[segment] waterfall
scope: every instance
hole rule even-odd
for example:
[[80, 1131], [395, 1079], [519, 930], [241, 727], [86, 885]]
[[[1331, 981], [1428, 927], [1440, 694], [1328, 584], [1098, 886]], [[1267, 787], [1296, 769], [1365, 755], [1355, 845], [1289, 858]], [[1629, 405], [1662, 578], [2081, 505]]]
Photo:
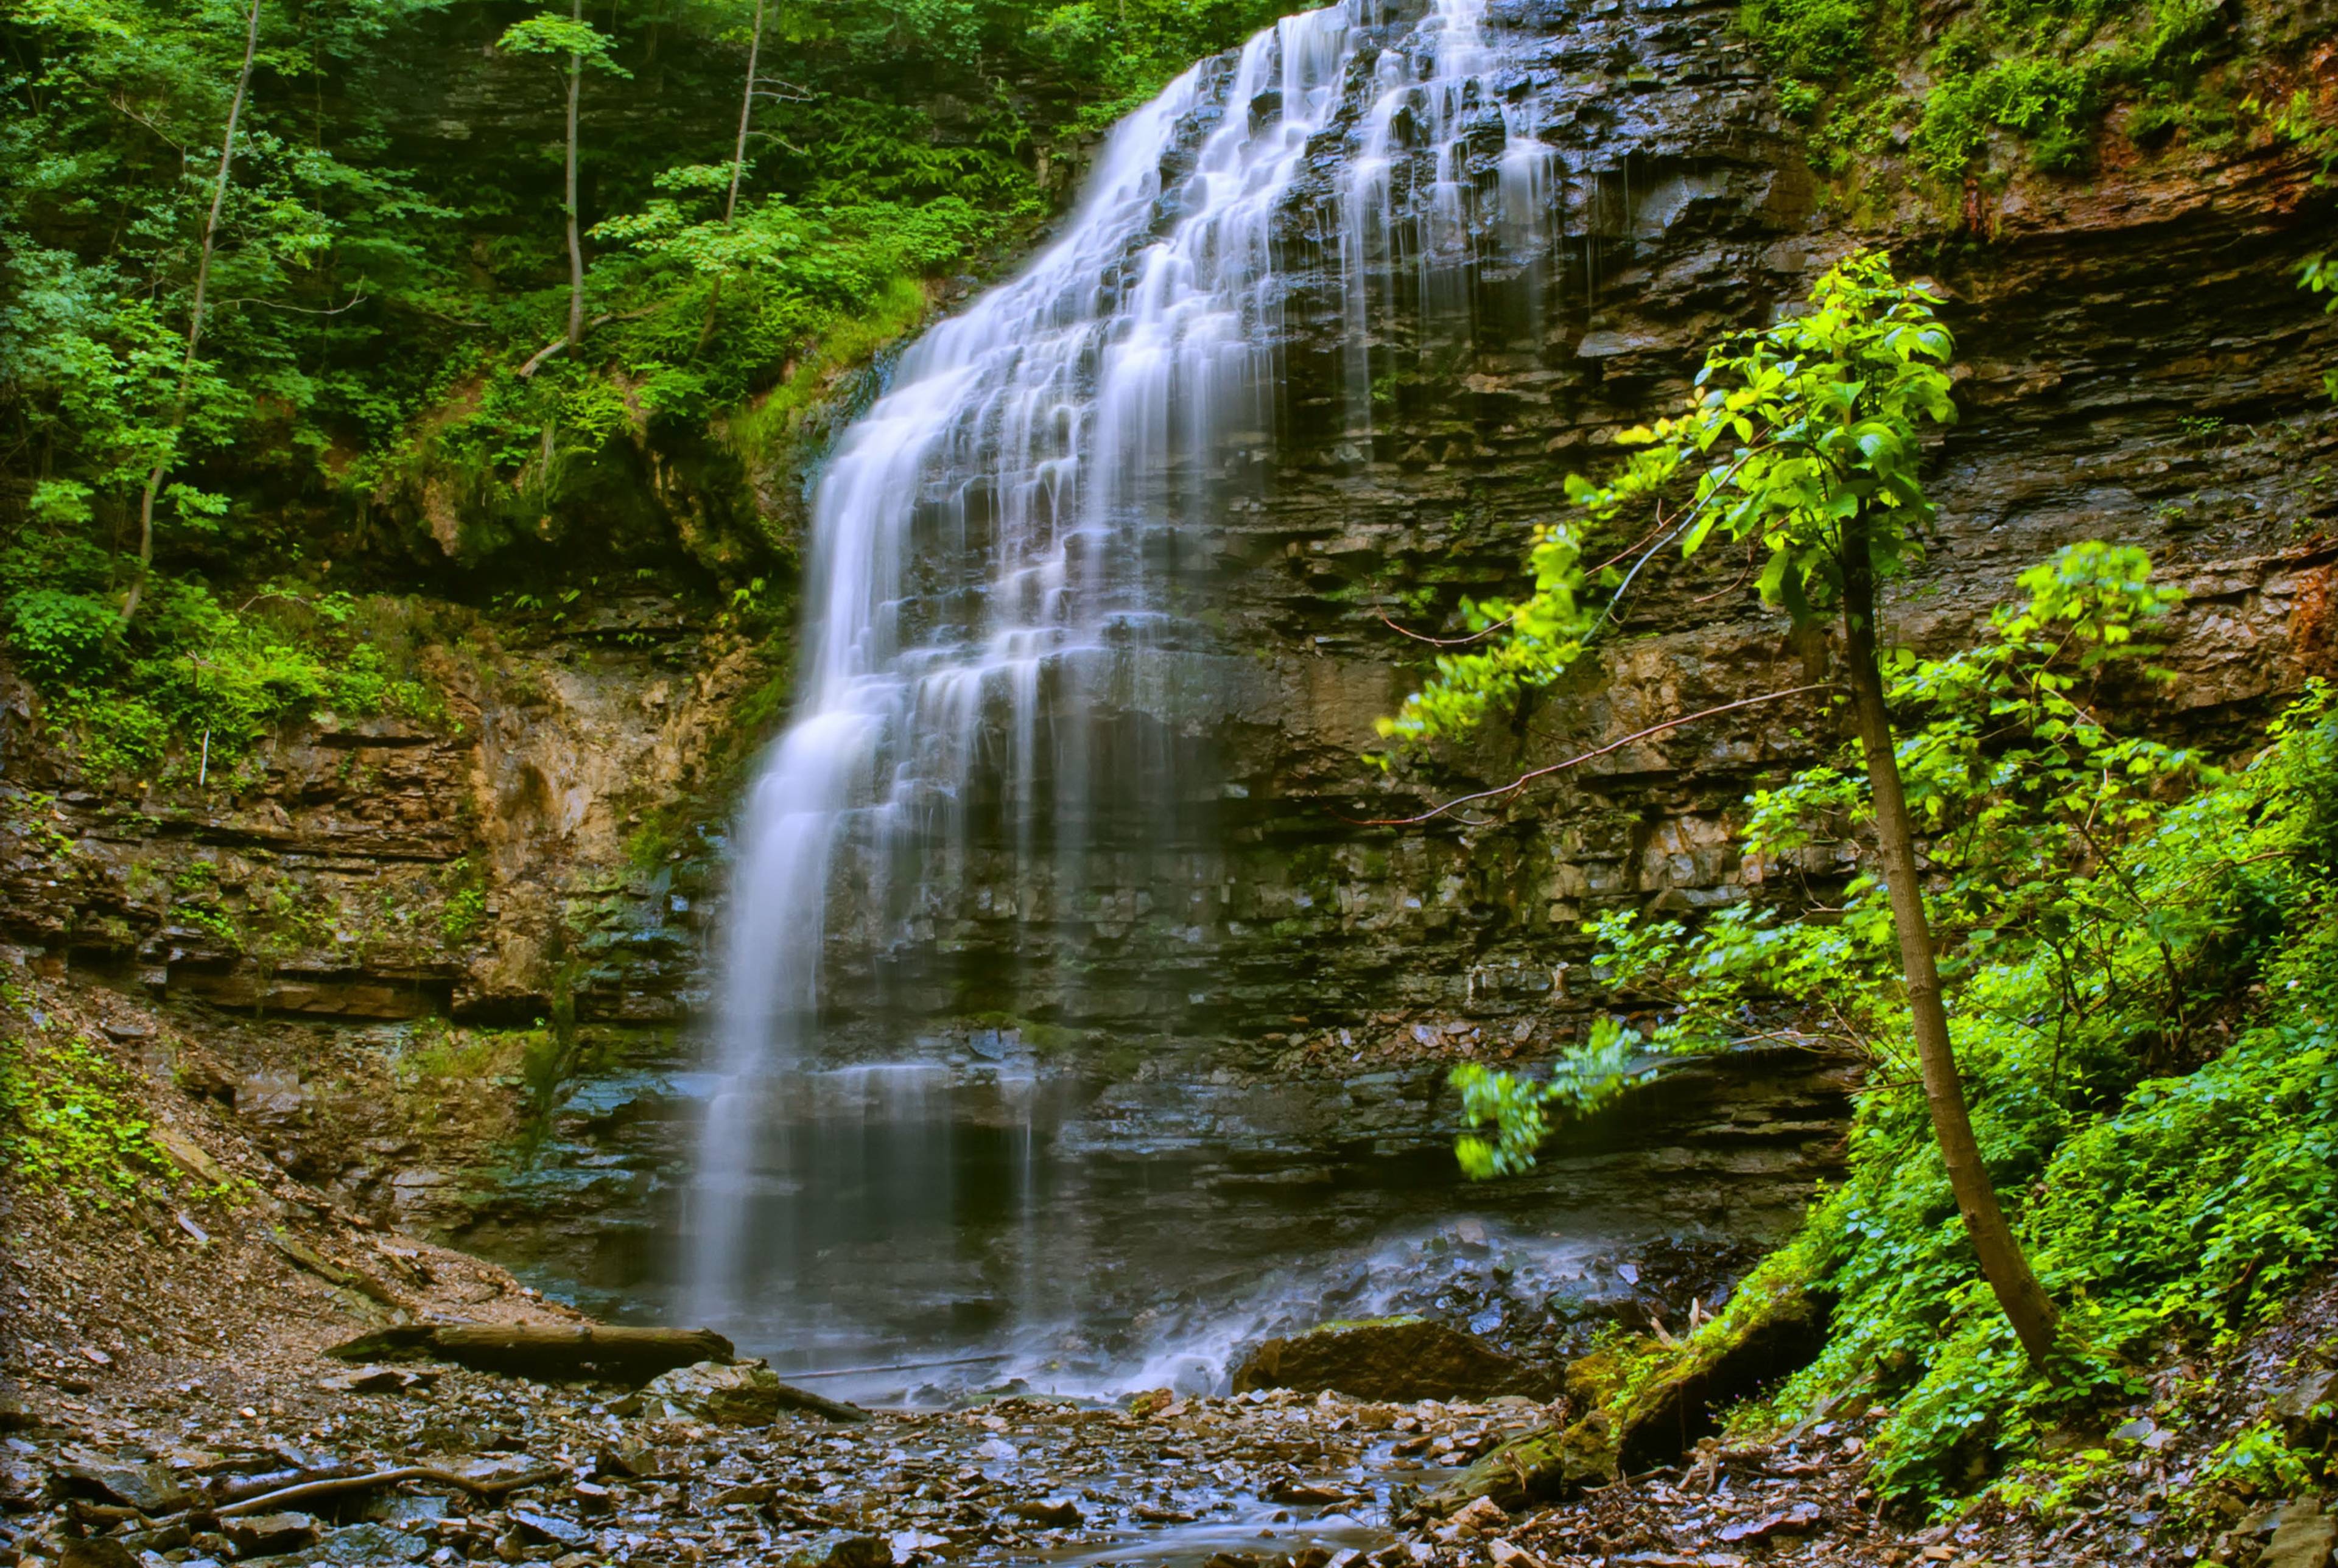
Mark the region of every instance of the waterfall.
[[[1501, 57], [1482, 0], [1438, 0], [1430, 7], [1352, 0], [1279, 21], [1238, 52], [1192, 69], [1112, 132], [1060, 236], [1020, 273], [928, 332], [901, 357], [884, 395], [845, 434], [815, 487], [797, 718], [766, 761], [742, 812], [727, 929], [717, 1071], [689, 1219], [688, 1267], [702, 1315], [733, 1323], [759, 1290], [753, 1205], [779, 1200], [773, 1087], [810, 1063], [821, 1023], [826, 961], [840, 939], [879, 955], [932, 948], [958, 906], [1006, 886], [1015, 917], [1034, 931], [1077, 926], [1092, 889], [1128, 879], [1098, 868], [1190, 839], [1211, 784], [1190, 721], [1189, 652], [1209, 642], [1190, 612], [1218, 508], [1261, 478], [1283, 419], [1280, 356], [1295, 313], [1333, 320], [1349, 437], [1370, 442], [1376, 324], [1399, 308], [1464, 325], [1480, 266], [1532, 267], [1544, 243], [1552, 153], [1533, 137], [1534, 101], [1494, 89]], [[1302, 299], [1299, 271], [1329, 283]]]

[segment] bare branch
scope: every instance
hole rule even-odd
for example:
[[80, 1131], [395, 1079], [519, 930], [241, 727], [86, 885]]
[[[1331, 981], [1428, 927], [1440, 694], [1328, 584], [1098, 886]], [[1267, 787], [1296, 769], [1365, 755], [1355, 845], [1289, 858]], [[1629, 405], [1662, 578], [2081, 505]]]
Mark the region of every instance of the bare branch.
[[1455, 799], [1418, 816], [1402, 818], [1366, 819], [1341, 818], [1358, 826], [1410, 826], [1423, 823], [1469, 803], [1514, 794], [1534, 781], [1573, 768], [1665, 731], [1728, 712], [1798, 696], [1839, 690], [1835, 682], [1818, 682], [1740, 700], [1664, 721], [1572, 758], [1527, 772], [1506, 785]]
[[1490, 635], [1510, 623], [1514, 617], [1507, 616], [1478, 632], [1459, 638], [1447, 639], [1432, 637], [1414, 632], [1398, 623], [1383, 613], [1378, 617], [1384, 625], [1404, 637], [1433, 646], [1445, 647], [1464, 646]]

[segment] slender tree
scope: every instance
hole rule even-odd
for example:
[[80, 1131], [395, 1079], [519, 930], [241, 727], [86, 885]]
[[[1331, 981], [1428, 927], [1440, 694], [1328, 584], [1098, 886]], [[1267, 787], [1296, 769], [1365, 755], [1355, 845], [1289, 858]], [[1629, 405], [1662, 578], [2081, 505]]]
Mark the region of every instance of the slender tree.
[[184, 350], [170, 416], [172, 444], [151, 467], [142, 490], [140, 511], [140, 540], [137, 566], [123, 604], [120, 621], [125, 629], [137, 612], [152, 564], [154, 505], [176, 446], [176, 436], [185, 421], [187, 391], [193, 374], [205, 323], [211, 270], [230, 181], [238, 133], [256, 56], [261, 0], [250, 0], [241, 59], [229, 108], [211, 199], [201, 232]]
[[[734, 221], [758, 85], [761, 44], [765, 14], [765, 0], [755, 0], [739, 119], [722, 221], [727, 230]], [[719, 273], [712, 280], [695, 350], [702, 354], [713, 337], [722, 289], [723, 279]]]
[[573, 353], [581, 343], [586, 328], [584, 305], [585, 268], [582, 242], [579, 190], [580, 138], [579, 128], [582, 83], [587, 67], [623, 78], [632, 74], [614, 59], [614, 41], [583, 19], [581, 0], [573, 0], [567, 17], [546, 12], [511, 25], [499, 38], [498, 48], [514, 54], [565, 59], [565, 122], [564, 211], [570, 288], [565, 329], [562, 338], [529, 359], [520, 373], [530, 374], [550, 353], [564, 349]]
[[[1390, 736], [1417, 739], [1469, 727], [1523, 686], [1545, 682], [1570, 665], [1614, 613], [1646, 560], [1673, 543], [1694, 555], [1715, 532], [1765, 554], [1759, 592], [1808, 626], [1828, 607], [1839, 616], [1844, 677], [1870, 783], [1879, 855], [1894, 924], [1927, 1105], [1952, 1191], [1985, 1277], [2033, 1363], [2043, 1363], [2056, 1340], [2057, 1313], [2007, 1221], [1975, 1137], [1952, 1044], [1881, 671], [1877, 622], [1877, 581], [1899, 570], [1910, 552], [1910, 527], [1933, 512], [1919, 479], [1920, 423], [1954, 419], [1947, 363], [1952, 342], [1923, 289], [1898, 282], [1882, 255], [1864, 252], [1838, 264], [1814, 285], [1808, 311], [1768, 329], [1727, 338], [1709, 354], [1685, 415], [1624, 433], [1619, 441], [1641, 448], [1605, 485], [1569, 475], [1567, 495], [1597, 524], [1613, 524], [1627, 508], [1654, 507], [1655, 526], [1642, 545], [1596, 574], [1582, 568], [1578, 534], [1566, 524], [1545, 527], [1535, 543], [1536, 592], [1525, 601], [1472, 608], [1489, 646], [1439, 659], [1439, 676], [1381, 728]], [[1667, 510], [1693, 474], [1690, 499]]]
[[757, 93], [760, 54], [765, 11], [765, 0], [755, 0], [742, 103], [723, 215], [725, 227], [733, 221], [742, 177], [753, 104]]
[[[584, 263], [580, 230], [578, 183], [578, 126], [584, 54], [574, 50], [569, 54], [565, 105], [564, 195], [566, 242], [571, 284], [565, 340], [572, 354], [581, 342], [584, 331]], [[571, 21], [575, 26], [583, 27], [582, 0], [572, 0]]]

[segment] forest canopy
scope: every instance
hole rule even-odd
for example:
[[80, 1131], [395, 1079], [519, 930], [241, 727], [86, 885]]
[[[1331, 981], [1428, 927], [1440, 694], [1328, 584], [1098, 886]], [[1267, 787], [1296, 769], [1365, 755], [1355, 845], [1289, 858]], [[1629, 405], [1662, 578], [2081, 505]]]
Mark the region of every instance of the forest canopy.
[[[42, 589], [120, 607], [144, 504], [164, 564], [278, 570], [330, 552], [319, 523], [434, 484], [475, 526], [489, 492], [522, 534], [575, 486], [571, 473], [625, 422], [694, 424], [771, 385], [817, 340], [869, 318], [896, 332], [923, 311], [918, 283], [1005, 254], [1048, 210], [1084, 138], [1190, 63], [1272, 18], [1273, 0], [667, 0], [546, 10], [468, 0], [30, 0], [0, 19], [6, 114], [0, 116], [0, 520], [15, 536], [0, 592]], [[576, 352], [538, 357], [562, 333], [571, 298], [563, 180], [571, 66], [584, 323]], [[66, 646], [95, 625], [51, 603], [46, 612]]]

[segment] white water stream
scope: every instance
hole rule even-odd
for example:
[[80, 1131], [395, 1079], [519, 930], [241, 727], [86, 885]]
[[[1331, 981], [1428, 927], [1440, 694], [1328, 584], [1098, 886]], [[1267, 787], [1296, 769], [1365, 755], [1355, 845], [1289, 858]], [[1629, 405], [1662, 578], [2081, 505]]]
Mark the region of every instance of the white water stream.
[[[1466, 319], [1474, 270], [1488, 260], [1531, 267], [1545, 242], [1554, 156], [1490, 81], [1502, 61], [1482, 0], [1403, 5], [1352, 0], [1269, 27], [1238, 54], [1192, 70], [1113, 132], [1060, 238], [1018, 275], [929, 331], [902, 356], [885, 395], [847, 432], [816, 487], [797, 719], [767, 760], [743, 813], [731, 901], [716, 1070], [688, 1225], [687, 1269], [702, 1318], [722, 1327], [753, 1315], [774, 1250], [752, 1218], [783, 1170], [816, 1190], [822, 1174], [776, 1143], [775, 1087], [810, 1064], [820, 1025], [830, 909], [847, 906], [879, 944], [911, 940], [965, 886], [971, 846], [1009, 855], [1013, 887], [1051, 886], [1059, 902], [1103, 883], [1088, 861], [1123, 850], [1129, 822], [1167, 832], [1192, 788], [1164, 652], [1196, 640], [1175, 588], [1228, 485], [1272, 456], [1286, 301], [1297, 270], [1331, 281], [1351, 438], [1369, 436], [1375, 315], [1397, 305]], [[894, 1176], [914, 1187], [947, 1181], [947, 1158]], [[845, 1201], [839, 1190], [775, 1195], [805, 1205]]]

